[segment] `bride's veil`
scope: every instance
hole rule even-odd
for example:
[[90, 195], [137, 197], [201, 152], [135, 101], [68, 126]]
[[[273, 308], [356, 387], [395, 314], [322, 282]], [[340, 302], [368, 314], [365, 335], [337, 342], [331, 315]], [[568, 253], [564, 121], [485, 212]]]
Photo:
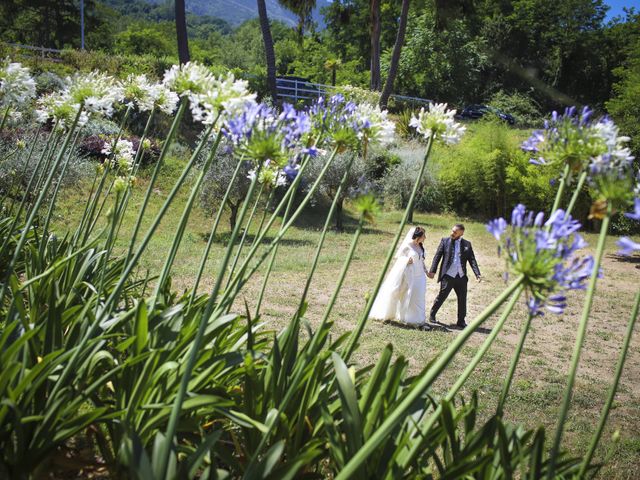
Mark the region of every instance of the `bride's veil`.
[[406, 257], [401, 259], [403, 250], [409, 245], [413, 238], [415, 227], [411, 227], [407, 233], [394, 254], [394, 258], [395, 262], [389, 271], [376, 297], [369, 316], [373, 318], [382, 319], [394, 318], [395, 314], [398, 293], [402, 287], [403, 274], [406, 267]]
[[394, 254], [394, 258], [396, 261], [399, 257], [403, 249], [411, 243], [413, 239], [413, 235], [415, 231], [416, 227], [411, 227], [405, 236], [403, 240], [399, 244]]

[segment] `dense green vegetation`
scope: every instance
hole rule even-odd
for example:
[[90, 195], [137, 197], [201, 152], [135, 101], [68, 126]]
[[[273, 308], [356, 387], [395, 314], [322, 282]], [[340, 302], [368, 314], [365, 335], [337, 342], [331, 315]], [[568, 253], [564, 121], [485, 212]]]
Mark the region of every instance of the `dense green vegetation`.
[[[394, 92], [448, 102], [459, 107], [472, 102], [487, 102], [493, 99], [502, 107], [518, 111], [524, 97], [540, 111], [580, 103], [603, 109], [607, 106], [618, 119], [631, 116], [627, 98], [636, 84], [630, 72], [637, 67], [637, 44], [640, 37], [640, 16], [632, 10], [625, 17], [604, 23], [606, 8], [601, 0], [575, 0], [560, 3], [550, 0], [519, 0], [506, 2], [494, 0], [444, 2], [419, 0], [411, 3], [404, 45]], [[362, 0], [337, 0], [321, 10], [327, 28], [320, 30], [311, 25], [300, 38], [298, 28], [275, 21], [271, 22], [278, 74], [295, 74], [323, 83], [331, 83], [334, 72], [338, 84], [368, 85], [371, 53], [369, 3]], [[113, 54], [145, 54], [173, 60], [177, 54], [173, 5], [169, 3], [150, 4], [143, 1], [86, 1], [86, 48]], [[234, 29], [222, 19], [187, 14], [191, 58], [214, 66], [240, 70], [254, 79], [265, 76], [264, 48], [257, 20], [248, 21]], [[76, 2], [28, 1], [10, 0], [0, 5], [0, 30], [3, 40], [59, 48], [79, 48], [79, 17]], [[382, 76], [386, 75], [395, 38], [401, 2], [386, 0], [380, 6], [381, 32], [380, 37]], [[264, 92], [264, 80], [257, 83]]]

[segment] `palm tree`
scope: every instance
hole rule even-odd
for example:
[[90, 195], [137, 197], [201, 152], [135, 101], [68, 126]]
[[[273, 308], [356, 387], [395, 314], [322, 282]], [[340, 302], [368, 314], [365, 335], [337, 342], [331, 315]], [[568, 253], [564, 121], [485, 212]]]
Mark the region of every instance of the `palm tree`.
[[392, 54], [388, 75], [380, 99], [380, 108], [386, 108], [390, 96], [393, 90], [393, 85], [397, 74], [401, 50], [404, 43], [409, 7], [410, 0], [402, 0], [402, 6], [400, 20], [396, 40]]
[[336, 79], [337, 69], [341, 66], [342, 62], [339, 58], [331, 58], [326, 60], [324, 66], [325, 69], [331, 71], [331, 85], [334, 86], [336, 85]]
[[380, 39], [381, 33], [380, 10], [380, 0], [370, 0], [370, 25], [371, 47], [370, 85], [371, 90], [379, 91], [381, 87], [380, 62]]
[[179, 62], [182, 64], [189, 62], [190, 58], [186, 23], [185, 0], [175, 0], [175, 14], [178, 50]]
[[316, 0], [278, 0], [278, 3], [288, 10], [295, 14], [298, 18], [297, 30], [299, 43], [301, 44], [304, 36], [304, 29], [310, 20], [312, 12], [316, 5]]
[[265, 52], [267, 71], [267, 85], [269, 94], [272, 98], [274, 104], [277, 104], [276, 71], [274, 46], [270, 28], [269, 20], [267, 14], [265, 0], [257, 0], [257, 4], [259, 16], [259, 20], [262, 33]]

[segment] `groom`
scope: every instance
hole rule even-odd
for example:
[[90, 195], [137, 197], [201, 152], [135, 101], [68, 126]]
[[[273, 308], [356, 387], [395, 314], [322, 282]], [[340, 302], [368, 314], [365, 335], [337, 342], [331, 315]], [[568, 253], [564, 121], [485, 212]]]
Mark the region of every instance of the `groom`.
[[452, 227], [451, 236], [442, 239], [435, 254], [428, 274], [429, 278], [434, 278], [438, 265], [442, 259], [438, 279], [440, 286], [440, 291], [431, 309], [429, 321], [436, 323], [436, 314], [448, 296], [452, 289], [455, 290], [458, 302], [458, 313], [457, 326], [462, 329], [467, 325], [465, 321], [466, 311], [467, 281], [468, 283], [466, 264], [469, 263], [477, 280], [481, 281], [481, 276], [470, 241], [462, 239], [464, 232], [464, 225], [457, 224]]

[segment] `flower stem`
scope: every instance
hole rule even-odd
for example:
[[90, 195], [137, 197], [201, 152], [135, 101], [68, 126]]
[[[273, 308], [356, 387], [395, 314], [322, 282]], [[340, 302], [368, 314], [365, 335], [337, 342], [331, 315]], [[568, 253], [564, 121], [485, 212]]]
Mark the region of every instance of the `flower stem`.
[[571, 213], [574, 207], [578, 197], [581, 192], [587, 177], [587, 172], [583, 171], [580, 176], [577, 184], [571, 199], [568, 206], [567, 205], [566, 213], [569, 214]]
[[252, 209], [244, 229], [242, 236], [238, 245], [236, 253], [233, 261], [229, 270], [229, 275], [227, 285], [231, 280], [236, 266], [239, 259], [249, 231], [257, 210], [258, 206], [263, 194], [265, 185], [264, 183], [261, 185], [257, 195]]
[[628, 351], [635, 324], [637, 320], [640, 303], [640, 291], [636, 295], [631, 317], [629, 322], [616, 368], [613, 384], [611, 386], [608, 398], [602, 410], [600, 417], [600, 421], [592, 439], [589, 449], [585, 455], [579, 472], [577, 478], [585, 478], [586, 471], [590, 464], [608, 418], [611, 407], [614, 401]]
[[299, 316], [307, 296], [310, 285], [318, 263], [321, 251], [323, 247], [327, 232], [331, 224], [333, 217], [337, 208], [338, 200], [341, 196], [347, 182], [351, 167], [356, 156], [351, 156], [337, 190], [326, 218], [315, 253], [311, 268], [305, 284], [297, 310]]
[[228, 185], [215, 217], [210, 233], [206, 248], [203, 254], [200, 264], [187, 309], [189, 310], [195, 299], [197, 292], [204, 270], [215, 236], [225, 206], [230, 195], [231, 190], [237, 178], [243, 162], [242, 158], [240, 158], [237, 164], [231, 180]]
[[218, 272], [213, 289], [199, 323], [198, 328], [187, 357], [187, 361], [171, 411], [164, 440], [159, 449], [160, 468], [158, 472], [159, 478], [166, 479], [170, 455], [170, 447], [174, 439], [180, 414], [190, 378], [197, 359], [197, 355], [211, 314], [224, 278], [234, 244], [239, 232], [240, 227], [244, 220], [249, 203], [252, 199], [260, 172], [258, 170], [251, 183], [237, 222], [232, 233], [221, 265]]
[[3, 115], [2, 119], [0, 123], [0, 132], [3, 130], [9, 116], [11, 106], [7, 106]]
[[[279, 244], [276, 244], [272, 250], [271, 257], [268, 264], [257, 300], [254, 317], [258, 317], [259, 315], [260, 309], [268, 281], [278, 252]], [[286, 221], [289, 217], [292, 206], [295, 199], [295, 194], [290, 194], [282, 220], [280, 231], [282, 230], [286, 223]], [[292, 184], [291, 188], [294, 188]]]
[[[524, 286], [520, 285], [511, 298], [505, 309], [496, 323], [491, 330], [491, 332], [485, 340], [465, 369], [456, 379], [456, 381], [444, 397], [444, 400], [451, 401], [461, 388], [482, 359], [501, 331], [506, 321], [510, 315], [516, 303], [524, 290]], [[402, 470], [406, 471], [413, 462], [418, 454], [422, 451], [422, 442], [414, 442], [409, 451], [398, 462]], [[441, 403], [425, 422], [420, 424], [419, 429], [424, 434], [430, 431], [433, 425], [437, 420], [442, 410]]]
[[408, 220], [410, 213], [413, 209], [413, 207], [419, 186], [424, 173], [434, 140], [434, 134], [432, 133], [428, 140], [425, 154], [418, 174], [415, 181], [408, 203], [394, 239], [389, 249], [386, 260], [380, 273], [376, 284], [359, 321], [351, 335], [342, 355], [343, 360], [347, 363], [355, 350], [361, 334], [364, 329], [376, 296], [382, 284], [386, 272], [393, 257], [398, 242]]
[[80, 107], [69, 130], [62, 147], [57, 156], [55, 161], [39, 194], [29, 214], [24, 226], [19, 240], [16, 245], [13, 257], [7, 266], [2, 281], [2, 285], [0, 289], [0, 305], [4, 301], [8, 280], [13, 270], [25, 244], [34, 221], [40, 207], [52, 182], [55, 173], [61, 162], [79, 120], [82, 111], [82, 107]]
[[509, 371], [503, 385], [503, 388], [497, 405], [496, 415], [501, 417], [503, 413], [504, 407], [508, 393], [510, 389], [517, 365], [518, 365], [522, 350], [533, 319], [533, 314], [529, 311], [525, 324], [521, 333], [519, 341], [511, 361]]
[[569, 165], [566, 164], [562, 175], [560, 181], [559, 185], [554, 201], [550, 214], [554, 212], [559, 208], [562, 196], [564, 192], [566, 185], [570, 169]]
[[457, 336], [444, 353], [440, 355], [430, 368], [418, 379], [403, 399], [390, 413], [383, 422], [345, 466], [335, 478], [335, 480], [345, 480], [351, 478], [391, 433], [405, 418], [407, 413], [415, 402], [419, 400], [436, 379], [448, 365], [467, 340], [511, 295], [522, 287], [525, 277], [521, 275], [511, 284], [475, 319]]
[[547, 475], [547, 479], [552, 479], [555, 473], [556, 461], [560, 451], [560, 447], [563, 431], [567, 416], [571, 399], [573, 387], [589, 318], [591, 308], [595, 291], [609, 225], [612, 209], [611, 202], [607, 203], [607, 211], [602, 223], [592, 270], [577, 334], [571, 361], [567, 384], [565, 391], [554, 441], [550, 457], [550, 463]]
[[184, 114], [187, 107], [188, 101], [184, 98], [179, 107], [163, 145], [161, 152], [157, 161], [151, 178], [133, 231], [131, 237], [127, 254], [127, 259], [133, 255], [133, 251], [135, 244], [147, 206], [160, 170], [166, 156], [176, 134], [178, 126]]
[[[151, 303], [150, 310], [154, 307], [158, 297], [167, 280], [185, 231], [190, 214], [198, 192], [206, 174], [213, 160], [222, 136], [222, 130], [217, 134], [216, 139], [195, 183], [192, 188], [181, 217], [170, 249], [159, 277], [157, 281], [154, 295]], [[190, 160], [184, 169], [182, 174], [176, 185], [182, 185], [188, 173], [197, 160], [213, 129], [215, 122], [209, 126], [199, 144], [193, 153]]]

